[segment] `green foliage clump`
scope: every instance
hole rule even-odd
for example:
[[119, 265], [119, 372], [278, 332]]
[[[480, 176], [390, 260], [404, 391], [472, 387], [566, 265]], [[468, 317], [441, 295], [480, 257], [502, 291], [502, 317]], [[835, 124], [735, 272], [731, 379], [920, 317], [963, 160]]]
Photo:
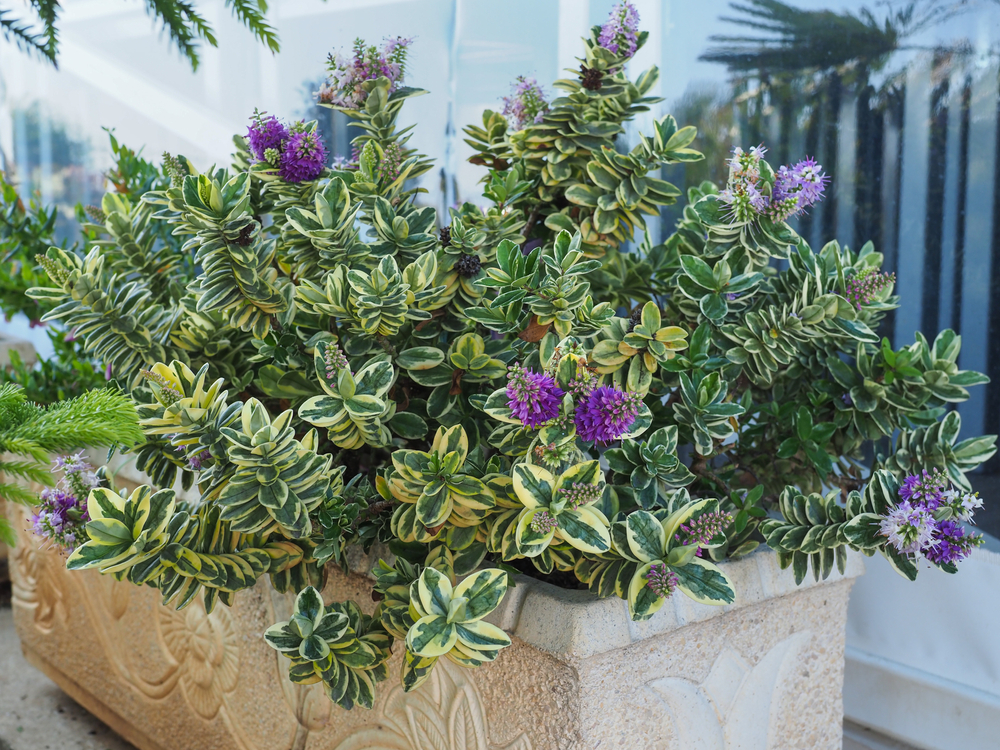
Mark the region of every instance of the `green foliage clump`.
[[[905, 575], [916, 574], [911, 555], [892, 547], [880, 525], [897, 503], [900, 480], [923, 469], [939, 469], [964, 488], [965, 474], [994, 454], [994, 437], [958, 440], [958, 414], [947, 407], [968, 397], [967, 388], [986, 380], [958, 367], [959, 338], [951, 330], [896, 350], [875, 333], [898, 299], [887, 276], [861, 298], [857, 281], [877, 273], [883, 258], [870, 243], [855, 251], [831, 241], [817, 252], [772, 211], [736, 215], [733, 176], [724, 191], [708, 183], [690, 191], [677, 228], [662, 244], [634, 243], [645, 217], [682, 197], [657, 176], [666, 163], [693, 163], [695, 132], [664, 116], [629, 150], [623, 145], [624, 124], [658, 100], [650, 97], [655, 68], [629, 81], [624, 67], [629, 52], [600, 46], [595, 28], [576, 76], [556, 83], [564, 94], [517, 127], [495, 111], [467, 131], [489, 206], [466, 204], [442, 216], [421, 204], [413, 179], [431, 169], [395, 122], [405, 101], [421, 92], [381, 77], [361, 81], [358, 106], [339, 105], [361, 130], [358, 163], [325, 170], [313, 180], [287, 181], [240, 142], [231, 169], [166, 160], [166, 181], [137, 200], [108, 199], [83, 254], [54, 247], [43, 261], [51, 282], [29, 294], [54, 306], [48, 317], [75, 327], [89, 350], [131, 391], [147, 441], [138, 449], [138, 464], [162, 491], [197, 484], [200, 503], [168, 503], [152, 489], [132, 500], [92, 496], [93, 513], [132, 519], [127, 535], [115, 524], [98, 524], [77, 558], [137, 582], [159, 588], [165, 601], [184, 606], [201, 592], [209, 609], [267, 573], [278, 590], [299, 593], [293, 618], [268, 630], [268, 642], [291, 659], [295, 682], [323, 682], [332, 700], [370, 707], [393, 639], [406, 645], [402, 683], [415, 689], [443, 655], [466, 667], [496, 659], [509, 637], [481, 619], [499, 604], [513, 573], [530, 574], [622, 598], [636, 621], [651, 617], [677, 593], [703, 603], [726, 604], [736, 600], [723, 561], [749, 554], [766, 541], [801, 581], [810, 562], [816, 576], [844, 566], [847, 549], [884, 554]], [[346, 549], [381, 542], [396, 556], [379, 564], [375, 589], [382, 597], [374, 617], [364, 618], [353, 604], [322, 605], [326, 562], [347, 566]], [[777, 206], [787, 178], [753, 155], [753, 188]], [[159, 496], [164, 518], [135, 509]]]

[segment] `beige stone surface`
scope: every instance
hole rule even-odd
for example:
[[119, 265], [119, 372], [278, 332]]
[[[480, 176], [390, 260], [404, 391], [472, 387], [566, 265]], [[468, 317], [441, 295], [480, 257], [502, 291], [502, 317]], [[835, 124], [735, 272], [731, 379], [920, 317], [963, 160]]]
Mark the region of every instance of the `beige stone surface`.
[[[160, 606], [156, 590], [135, 587], [92, 572], [70, 573], [52, 550], [41, 550], [25, 530], [12, 556], [14, 617], [27, 656], [70, 694], [142, 750], [571, 750], [619, 748], [661, 750], [840, 748], [844, 628], [850, 584], [864, 567], [853, 558], [846, 575], [798, 589], [768, 551], [726, 566], [740, 593], [739, 602], [727, 608], [707, 608], [679, 597], [647, 623], [631, 623], [620, 599], [597, 601], [584, 592], [569, 592], [523, 578], [492, 618], [513, 635], [514, 644], [493, 664], [467, 671], [443, 659], [426, 685], [408, 695], [397, 684], [399, 652], [390, 662], [390, 679], [381, 685], [375, 710], [344, 711], [332, 705], [318, 687], [293, 686], [284, 676], [286, 662], [259, 637], [267, 626], [288, 616], [293, 598], [275, 593], [266, 579], [236, 597], [236, 605], [206, 614], [199, 600], [180, 613]], [[323, 596], [329, 601], [351, 597], [371, 611], [369, 579], [333, 572]]]

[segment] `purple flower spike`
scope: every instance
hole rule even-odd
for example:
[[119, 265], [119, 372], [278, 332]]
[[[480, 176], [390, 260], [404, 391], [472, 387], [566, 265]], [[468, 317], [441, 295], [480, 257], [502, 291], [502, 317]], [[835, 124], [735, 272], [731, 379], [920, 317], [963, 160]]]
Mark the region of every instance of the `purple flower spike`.
[[936, 527], [933, 515], [927, 510], [921, 507], [915, 507], [906, 501], [901, 502], [882, 519], [880, 526], [881, 533], [898, 552], [905, 554], [913, 554], [937, 544], [933, 537]]
[[632, 57], [637, 50], [639, 13], [630, 2], [620, 2], [613, 7], [606, 22], [602, 25], [598, 40], [600, 46], [627, 59]]
[[564, 392], [555, 382], [552, 377], [544, 373], [535, 373], [516, 364], [510, 367], [506, 392], [508, 399], [508, 405], [517, 419], [528, 428], [533, 429], [557, 417]]
[[255, 159], [259, 161], [267, 161], [265, 154], [270, 148], [280, 152], [283, 142], [288, 136], [288, 129], [275, 116], [255, 111], [247, 136], [248, 146]]
[[507, 118], [513, 130], [523, 130], [527, 125], [540, 123], [549, 106], [545, 99], [543, 91], [535, 79], [519, 75], [512, 87], [512, 95], [503, 98], [504, 108], [501, 114]]
[[589, 393], [586, 398], [577, 404], [574, 419], [578, 434], [586, 441], [602, 443], [610, 443], [628, 431], [635, 420], [643, 398], [639, 393], [626, 392], [607, 386], [600, 386]]
[[934, 533], [934, 545], [925, 551], [925, 555], [929, 561], [939, 564], [956, 564], [970, 555], [973, 548], [979, 546], [983, 541], [982, 536], [977, 534], [967, 534], [961, 524], [952, 520], [944, 520], [937, 523], [937, 527]]
[[288, 182], [301, 182], [315, 179], [321, 174], [325, 166], [326, 156], [326, 150], [316, 132], [299, 132], [291, 135], [285, 143], [281, 157], [280, 172], [281, 177]]

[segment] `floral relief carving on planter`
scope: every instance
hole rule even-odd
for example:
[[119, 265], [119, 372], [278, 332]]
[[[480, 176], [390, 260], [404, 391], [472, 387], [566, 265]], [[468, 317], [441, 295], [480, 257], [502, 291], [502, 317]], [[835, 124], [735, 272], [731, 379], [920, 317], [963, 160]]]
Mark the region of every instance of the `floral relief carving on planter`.
[[240, 670], [239, 637], [232, 615], [227, 608], [220, 607], [207, 614], [203, 602], [198, 598], [182, 611], [161, 606], [157, 607], [156, 620], [159, 634], [166, 652], [177, 665], [178, 681], [186, 701], [195, 713], [207, 720], [217, 716], [227, 696], [236, 686]]
[[509, 744], [501, 746], [489, 742], [486, 716], [481, 697], [470, 672], [444, 660], [432, 673], [427, 683], [420, 690], [409, 693], [404, 692], [401, 685], [396, 685], [386, 692], [376, 709], [382, 720], [379, 727], [361, 729], [336, 746], [336, 750], [532, 750], [532, 743], [523, 733]]
[[[813, 638], [809, 630], [798, 632], [776, 644], [754, 667], [737, 651], [730, 646], [725, 647], [716, 658], [708, 675], [700, 684], [685, 678], [667, 677], [649, 681], [646, 686], [661, 701], [667, 720], [672, 726], [677, 740], [670, 749], [698, 748], [705, 750], [735, 750], [739, 748], [774, 748], [775, 707], [780, 704], [780, 694], [789, 687], [781, 676], [789, 664], [794, 663], [800, 651]], [[760, 722], [760, 715], [769, 715], [769, 722]]]
[[[10, 552], [11, 563], [14, 569], [12, 573], [12, 598], [15, 605], [31, 611], [34, 626], [42, 633], [50, 633], [59, 624], [65, 623], [67, 615], [64, 603], [63, 577], [59, 571], [47, 572], [46, 567], [52, 565], [61, 567], [62, 558], [56, 553], [47, 554], [40, 550], [30, 532], [26, 530], [25, 523], [15, 523], [19, 542]], [[10, 505], [8, 511], [15, 520], [22, 518], [20, 506]]]

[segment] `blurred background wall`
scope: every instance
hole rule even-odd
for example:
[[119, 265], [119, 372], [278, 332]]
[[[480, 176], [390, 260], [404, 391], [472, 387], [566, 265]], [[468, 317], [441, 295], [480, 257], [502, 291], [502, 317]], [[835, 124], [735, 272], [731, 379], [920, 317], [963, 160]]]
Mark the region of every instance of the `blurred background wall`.
[[[1000, 2], [994, 0], [680, 0], [633, 0], [651, 40], [630, 63], [633, 74], [655, 63], [662, 71], [657, 93], [665, 100], [645, 119], [633, 123], [632, 134], [665, 111], [698, 128], [705, 162], [667, 169], [664, 177], [685, 188], [706, 179], [724, 181], [726, 155], [733, 145], [766, 144], [775, 164], [815, 155], [834, 180], [829, 197], [796, 226], [815, 248], [835, 238], [855, 248], [870, 240], [886, 257], [886, 269], [895, 272], [902, 305], [881, 331], [898, 346], [911, 342], [915, 331], [953, 327], [963, 335], [961, 368], [985, 371], [993, 380], [960, 406], [964, 435], [1000, 432], [1000, 128]], [[546, 87], [567, 67], [574, 67], [582, 34], [607, 16], [611, 0], [274, 0], [268, 17], [281, 36], [282, 52], [273, 56], [233, 21], [220, 0], [197, 3], [218, 32], [219, 48], [205, 48], [197, 73], [159, 36], [138, 0], [66, 0], [58, 70], [0, 41], [0, 166], [26, 190], [60, 207], [59, 235], [72, 239], [74, 204], [99, 203], [110, 158], [105, 128], [152, 159], [164, 151], [184, 154], [202, 167], [227, 160], [234, 134], [242, 134], [255, 107], [285, 118], [319, 118], [330, 151], [348, 156], [350, 135], [341, 116], [313, 106], [327, 54], [359, 37], [414, 36], [407, 82], [431, 91], [404, 108], [404, 124], [417, 123], [413, 144], [436, 159], [438, 168], [423, 177], [426, 201], [442, 209], [458, 200], [476, 200], [480, 168], [467, 164], [461, 126], [478, 121], [484, 108], [499, 109], [516, 75], [534, 76]], [[980, 549], [958, 578], [966, 581], [947, 598], [933, 576], [908, 588], [873, 560], [853, 599], [846, 701], [848, 715], [923, 747], [997, 747], [1000, 735], [1000, 642], [996, 637], [1000, 555]], [[1000, 458], [974, 480], [988, 498], [982, 528], [1000, 536]], [[667, 235], [680, 211], [674, 206], [649, 226], [655, 240]], [[5, 328], [31, 336], [43, 353], [47, 340], [16, 319]]]

